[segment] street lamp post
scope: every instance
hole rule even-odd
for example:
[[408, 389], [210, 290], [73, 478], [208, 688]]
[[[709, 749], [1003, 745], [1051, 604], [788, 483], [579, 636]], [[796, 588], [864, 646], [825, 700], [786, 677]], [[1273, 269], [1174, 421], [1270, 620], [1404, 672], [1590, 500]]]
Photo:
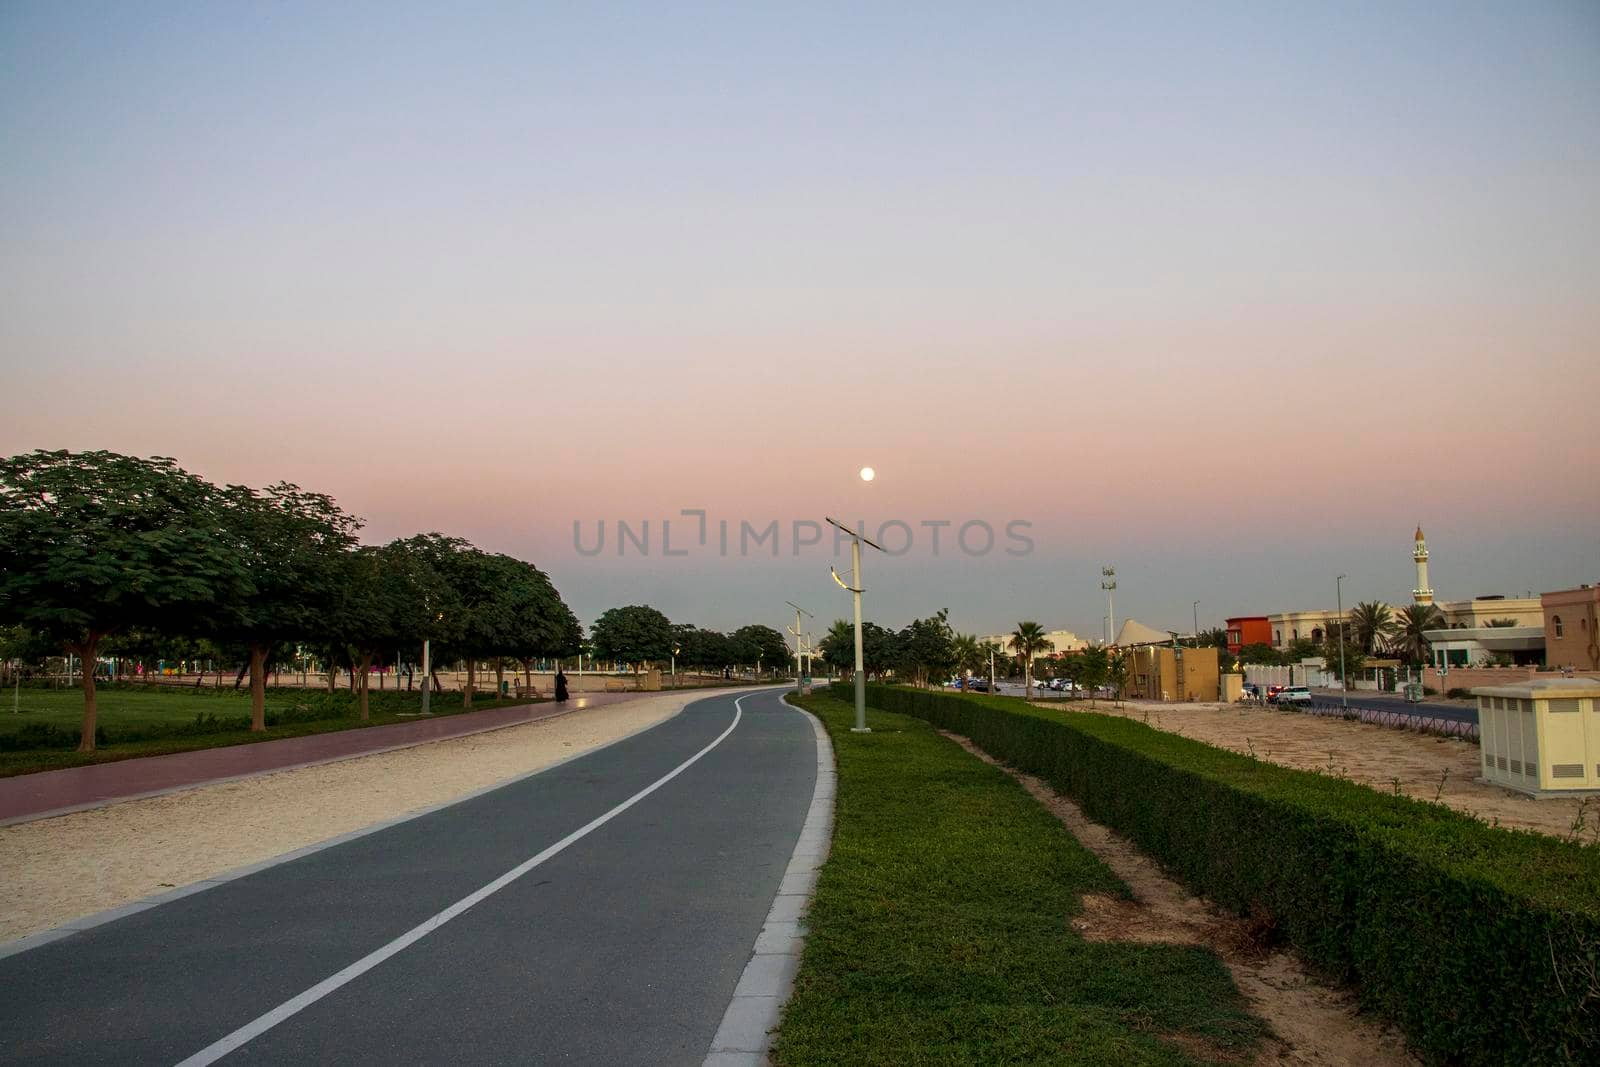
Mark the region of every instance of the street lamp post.
[[1341, 709], [1348, 709], [1347, 684], [1345, 661], [1345, 629], [1342, 613], [1342, 581], [1347, 575], [1341, 574], [1336, 577], [1336, 595], [1338, 615], [1338, 638], [1340, 662], [1341, 694]]
[[431, 640], [425, 638], [423, 645], [422, 666], [421, 714], [426, 715], [430, 713], [430, 694]]
[[1199, 647], [1198, 614], [1198, 608], [1199, 600], [1193, 602], [1192, 610], [1193, 612], [1193, 631], [1196, 641], [1196, 647]]
[[795, 693], [799, 696], [802, 692], [802, 678], [804, 673], [803, 654], [802, 648], [804, 640], [802, 616], [815, 617], [810, 613], [791, 601], [785, 601], [787, 605], [795, 609], [796, 615], [795, 627], [789, 632], [796, 637], [796, 650], [795, 654], [797, 671], [795, 683]]
[[672, 649], [671, 658], [671, 664], [672, 686], [675, 691], [679, 687], [676, 674], [676, 656], [681, 650], [680, 646], [674, 645]]
[[854, 680], [856, 723], [851, 732], [863, 733], [870, 732], [865, 722], [865, 707], [861, 597], [863, 590], [861, 575], [861, 544], [864, 543], [883, 552], [881, 547], [860, 533], [850, 529], [830, 517], [825, 517], [827, 522], [850, 537], [852, 542], [852, 578], [848, 586], [831, 566], [830, 571], [836, 583], [852, 593], [854, 620]]

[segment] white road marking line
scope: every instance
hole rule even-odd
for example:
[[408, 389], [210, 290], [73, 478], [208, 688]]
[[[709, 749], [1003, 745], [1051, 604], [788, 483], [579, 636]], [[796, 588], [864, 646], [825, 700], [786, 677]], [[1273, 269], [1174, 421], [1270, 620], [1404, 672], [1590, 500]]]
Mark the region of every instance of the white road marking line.
[[177, 1067], [203, 1067], [213, 1063], [367, 972], [470, 909], [630, 808], [675, 778], [715, 748], [732, 733], [742, 719], [742, 701], [745, 697], [735, 699], [736, 714], [732, 723], [714, 740], [676, 768], [627, 800], [381, 947], [180, 1062]]

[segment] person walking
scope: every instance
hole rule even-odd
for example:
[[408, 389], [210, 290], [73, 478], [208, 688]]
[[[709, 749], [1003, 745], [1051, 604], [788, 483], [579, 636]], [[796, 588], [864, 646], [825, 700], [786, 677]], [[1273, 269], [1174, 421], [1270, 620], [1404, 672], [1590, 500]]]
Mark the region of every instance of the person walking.
[[568, 678], [559, 666], [555, 678], [555, 698], [557, 703], [564, 703], [569, 699]]

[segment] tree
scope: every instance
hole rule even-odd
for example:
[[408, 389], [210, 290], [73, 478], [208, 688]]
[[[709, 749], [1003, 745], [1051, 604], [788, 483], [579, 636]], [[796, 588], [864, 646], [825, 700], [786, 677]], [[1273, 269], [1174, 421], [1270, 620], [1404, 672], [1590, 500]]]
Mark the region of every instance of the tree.
[[84, 715], [79, 751], [93, 751], [98, 718], [93, 665], [104, 637], [135, 627], [191, 633], [221, 606], [243, 598], [250, 590], [247, 568], [222, 530], [220, 492], [166, 458], [141, 459], [103, 451], [80, 453], [41, 450], [0, 460], [0, 624], [15, 624], [44, 635], [83, 660]]
[[1238, 659], [1243, 664], [1278, 665], [1283, 664], [1283, 655], [1270, 645], [1265, 643], [1256, 643], [1241, 647]]
[[1389, 640], [1390, 650], [1406, 662], [1412, 664], [1423, 664], [1430, 658], [1431, 646], [1424, 632], [1444, 628], [1446, 624], [1442, 611], [1434, 605], [1413, 604], [1400, 610], [1396, 618], [1395, 629]]
[[248, 650], [251, 703], [251, 730], [265, 731], [264, 707], [266, 666], [271, 649], [280, 642], [314, 635], [333, 611], [360, 520], [343, 512], [329, 496], [305, 491], [290, 483], [278, 483], [260, 491], [241, 486], [230, 486], [223, 492], [225, 536], [244, 565], [249, 578], [249, 594], [232, 599], [211, 632], [222, 641], [236, 641]]
[[581, 638], [581, 627], [544, 572], [531, 564], [508, 556], [494, 556], [493, 560], [501, 572], [498, 598], [502, 609], [497, 630], [489, 635], [488, 652], [495, 657], [497, 691], [503, 687], [503, 661], [508, 657], [518, 660], [531, 678], [533, 659], [543, 657], [557, 657], [574, 653]]
[[1370, 656], [1385, 649], [1395, 627], [1394, 614], [1388, 606], [1377, 601], [1359, 603], [1350, 611], [1349, 622], [1351, 643], [1360, 648], [1363, 653]]
[[739, 661], [759, 666], [762, 662], [773, 665], [775, 670], [783, 670], [793, 655], [781, 634], [769, 626], [754, 624], [741, 627], [728, 638]]
[[468, 671], [463, 693], [463, 708], [471, 708], [475, 691], [477, 660], [499, 654], [514, 626], [514, 605], [510, 590], [517, 568], [526, 565], [505, 556], [486, 553], [462, 539], [431, 532], [403, 540], [407, 551], [417, 554], [440, 574], [451, 593], [451, 603], [440, 622], [441, 637], [433, 651], [436, 664], [464, 660]]
[[963, 681], [968, 674], [978, 674], [988, 665], [988, 649], [978, 641], [976, 635], [956, 633], [952, 637], [951, 650], [956, 670], [962, 674]]
[[1120, 651], [1110, 657], [1108, 664], [1107, 681], [1113, 690], [1116, 700], [1121, 701], [1130, 682], [1132, 670], [1132, 660], [1131, 653], [1124, 651]]
[[1325, 670], [1336, 673], [1341, 670], [1341, 644], [1343, 657], [1341, 683], [1345, 684], [1348, 677], [1358, 674], [1364, 665], [1366, 655], [1356, 642], [1353, 634], [1344, 634], [1336, 623], [1330, 630], [1322, 649]]
[[1107, 651], [1104, 647], [1092, 645], [1078, 654], [1079, 665], [1078, 682], [1089, 694], [1092, 705], [1095, 692], [1107, 683], [1111, 670], [1111, 662]]
[[637, 674], [641, 664], [668, 659], [671, 653], [673, 628], [666, 616], [654, 608], [641, 604], [608, 609], [595, 622], [589, 634], [597, 656], [631, 664]]
[[897, 635], [897, 649], [900, 659], [900, 667], [919, 684], [926, 684], [931, 677], [948, 675], [955, 667], [957, 659], [953, 645], [954, 636], [947, 620], [947, 609], [943, 609], [926, 619], [915, 619]]
[[818, 645], [818, 651], [822, 658], [839, 670], [846, 672], [854, 671], [854, 626], [849, 620], [839, 619], [833, 622], [822, 640]]
[[1010, 639], [1009, 645], [1021, 658], [1023, 662], [1025, 685], [1025, 699], [1032, 699], [1032, 661], [1038, 653], [1051, 651], [1054, 647], [1047, 638], [1041, 625], [1034, 621], [1023, 621], [1018, 623]]
[[376, 660], [383, 661], [428, 639], [444, 636], [440, 618], [458, 610], [453, 591], [425, 555], [416, 551], [410, 542], [397, 541], [381, 547], [363, 547], [346, 554], [339, 600], [325, 631], [326, 644], [343, 646], [352, 665], [352, 682], [356, 690], [360, 719], [369, 719], [370, 666]]

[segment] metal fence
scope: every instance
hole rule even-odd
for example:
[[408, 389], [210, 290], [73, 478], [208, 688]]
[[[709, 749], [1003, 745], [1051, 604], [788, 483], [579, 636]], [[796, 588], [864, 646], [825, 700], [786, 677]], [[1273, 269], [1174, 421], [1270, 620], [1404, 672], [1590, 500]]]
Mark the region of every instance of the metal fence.
[[1308, 714], [1349, 719], [1388, 727], [1476, 740], [1480, 737], [1479, 724], [1443, 717], [1368, 708], [1346, 708], [1336, 704], [1314, 702], [1309, 705], [1297, 705], [1298, 709]]

